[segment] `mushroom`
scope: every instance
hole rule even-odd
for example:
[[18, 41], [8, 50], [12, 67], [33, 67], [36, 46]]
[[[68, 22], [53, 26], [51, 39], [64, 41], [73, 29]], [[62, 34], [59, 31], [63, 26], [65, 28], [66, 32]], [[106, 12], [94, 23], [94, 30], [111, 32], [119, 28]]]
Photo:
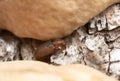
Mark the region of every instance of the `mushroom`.
[[75, 64], [62, 66], [55, 66], [47, 64], [42, 62], [32, 61], [15, 61], [11, 62], [3, 62], [5, 63], [1, 62], [0, 65], [0, 81], [118, 81], [94, 69], [84, 65], [79, 64]]
[[91, 1], [85, 0], [45, 0], [0, 0], [0, 28], [3, 29], [10, 31], [16, 35], [17, 36], [24, 38], [32, 38], [45, 41], [48, 40], [52, 39], [61, 38], [70, 34], [79, 27], [83, 26], [86, 23], [93, 17], [99, 13], [112, 4], [117, 3], [115, 2], [120, 2], [120, 0], [89, 0]]

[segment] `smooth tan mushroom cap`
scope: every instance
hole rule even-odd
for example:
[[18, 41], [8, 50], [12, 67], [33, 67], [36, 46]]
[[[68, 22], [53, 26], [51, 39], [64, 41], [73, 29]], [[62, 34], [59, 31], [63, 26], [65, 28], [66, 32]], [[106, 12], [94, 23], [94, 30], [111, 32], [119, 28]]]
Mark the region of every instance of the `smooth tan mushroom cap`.
[[20, 37], [33, 38], [41, 40], [47, 40], [59, 38], [63, 37], [70, 34], [79, 27], [85, 24], [90, 19], [94, 16], [101, 12], [103, 10], [110, 5], [118, 1], [116, 0], [90, 0], [92, 1], [84, 0], [44, 0], [1, 0], [0, 3], [0, 28], [5, 29], [10, 31], [16, 35]]
[[4, 62], [0, 63], [0, 81], [118, 81], [114, 79], [109, 77], [102, 73], [94, 69], [87, 66], [81, 65], [82, 64], [77, 64], [61, 66], [54, 66], [46, 64], [47, 63], [32, 61], [17, 61], [13, 62]]

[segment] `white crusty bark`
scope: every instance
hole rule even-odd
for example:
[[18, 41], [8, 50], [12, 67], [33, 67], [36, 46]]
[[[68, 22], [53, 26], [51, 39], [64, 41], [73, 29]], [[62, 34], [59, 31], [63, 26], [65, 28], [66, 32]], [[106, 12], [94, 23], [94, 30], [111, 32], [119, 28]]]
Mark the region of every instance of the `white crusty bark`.
[[92, 19], [86, 26], [79, 29], [72, 35], [68, 37], [65, 39], [67, 42], [67, 48], [63, 52], [55, 54], [56, 55], [51, 56], [51, 62], [54, 64], [64, 65], [74, 63], [81, 63], [86, 65], [91, 66], [106, 73], [107, 74], [116, 77], [120, 80], [120, 4], [117, 4], [112, 6], [97, 16]]

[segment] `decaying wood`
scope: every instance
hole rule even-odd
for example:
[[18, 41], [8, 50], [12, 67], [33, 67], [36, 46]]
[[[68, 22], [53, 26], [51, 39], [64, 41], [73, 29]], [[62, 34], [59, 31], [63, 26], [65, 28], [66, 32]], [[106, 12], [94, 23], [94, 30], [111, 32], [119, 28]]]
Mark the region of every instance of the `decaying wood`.
[[19, 48], [20, 42], [18, 38], [14, 36], [10, 33], [3, 31], [5, 32], [1, 31], [0, 32], [0, 61], [6, 61], [19, 60], [20, 58], [19, 57], [20, 53]]
[[[116, 4], [106, 10], [99, 15], [95, 17], [85, 26], [80, 28], [71, 35], [63, 39], [66, 41], [66, 49], [61, 52], [58, 52], [51, 56], [49, 61], [51, 64], [58, 65], [63, 65], [76, 63], [85, 64], [85, 65], [93, 67], [111, 76], [113, 76], [119, 79], [120, 80], [120, 37], [120, 4]], [[38, 40], [28, 39], [21, 39], [9, 33], [5, 32], [3, 33], [2, 29], [0, 32], [0, 61], [20, 60], [33, 60], [35, 59], [34, 56], [35, 51], [37, 48], [42, 42], [36, 41]]]
[[[102, 13], [91, 20], [86, 26], [79, 29], [72, 35], [66, 38], [65, 40], [68, 41], [67, 44], [67, 48], [63, 52], [55, 54], [56, 55], [51, 56], [51, 62], [54, 64], [60, 65], [64, 65], [74, 63], [81, 63], [95, 68], [104, 72], [109, 75], [113, 76], [119, 79], [120, 81], [120, 55], [119, 57], [120, 51], [120, 22], [117, 21], [120, 21], [120, 4], [117, 4], [109, 8]], [[112, 15], [109, 15], [110, 14]], [[113, 24], [114, 23], [116, 24]]]

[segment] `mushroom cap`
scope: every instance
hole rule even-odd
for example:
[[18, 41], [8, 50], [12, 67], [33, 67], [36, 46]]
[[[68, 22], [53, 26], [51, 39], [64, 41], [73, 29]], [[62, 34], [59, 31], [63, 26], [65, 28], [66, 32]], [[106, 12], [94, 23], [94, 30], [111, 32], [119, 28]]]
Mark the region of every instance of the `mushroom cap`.
[[78, 64], [74, 64], [62, 66], [55, 66], [47, 64], [42, 62], [32, 61], [14, 61], [10, 62], [1, 62], [0, 65], [1, 65], [0, 70], [0, 81], [118, 81], [114, 79], [110, 77], [109, 77], [102, 73], [94, 69], [84, 65]]
[[32, 38], [40, 40], [44, 40], [44, 41], [52, 39], [61, 38], [65, 36], [70, 34], [79, 27], [84, 25], [86, 23], [93, 17], [99, 13], [107, 7], [112, 4], [115, 3], [115, 0], [94, 0], [90, 1], [86, 0], [51, 0], [53, 1], [47, 0], [1, 0], [0, 3], [0, 27], [1, 29], [5, 29], [10, 31], [16, 35], [23, 38]]

